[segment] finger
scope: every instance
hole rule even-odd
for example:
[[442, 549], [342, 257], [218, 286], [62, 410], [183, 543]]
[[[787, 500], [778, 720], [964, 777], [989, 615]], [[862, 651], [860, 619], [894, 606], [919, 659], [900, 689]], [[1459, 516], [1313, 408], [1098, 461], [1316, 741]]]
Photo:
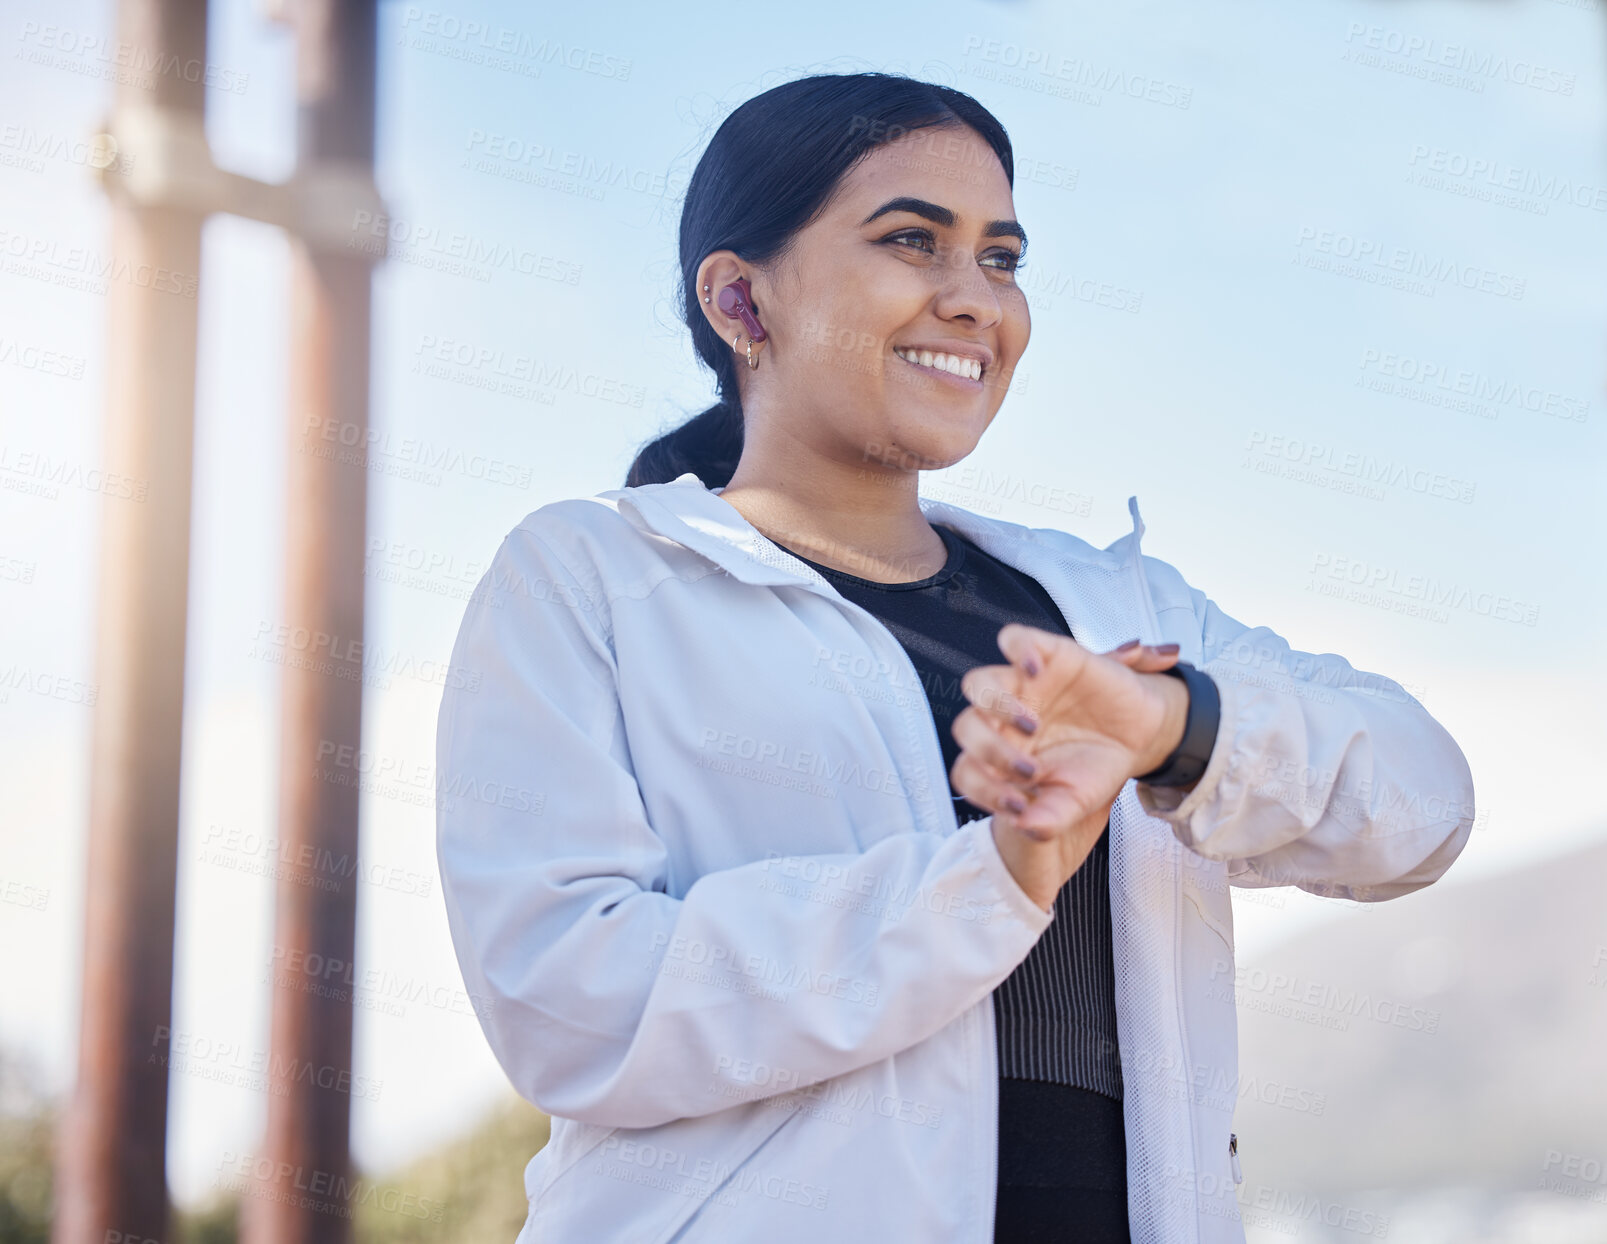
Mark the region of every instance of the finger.
[[1023, 693], [1024, 674], [1012, 665], [975, 666], [961, 677], [960, 689], [974, 708], [1001, 721], [1008, 721], [1024, 733], [1031, 734], [1037, 727], [1039, 716], [1036, 703]]
[[1035, 677], [1053, 661], [1065, 660], [1072, 655], [1066, 651], [1068, 646], [1082, 651], [1075, 641], [1042, 629], [1021, 623], [1009, 623], [1000, 629], [997, 639], [1000, 649], [1012, 665], [1022, 670], [1029, 678]]
[[1030, 753], [1007, 740], [997, 723], [972, 706], [960, 712], [951, 727], [951, 733], [962, 750], [991, 767], [996, 776], [1007, 776], [1015, 786], [1035, 780], [1039, 774], [1039, 764]]
[[1096, 809], [1096, 803], [1072, 786], [1056, 784], [1051, 786], [1037, 788], [1024, 811], [1016, 816], [1017, 827], [1024, 833], [1049, 836], [1079, 825]]
[[[998, 816], [1013, 814], [1019, 819], [1020, 814], [1031, 806], [1027, 794], [1012, 787], [990, 771], [987, 766], [973, 755], [963, 752], [951, 771], [950, 776], [956, 791], [978, 807]], [[1041, 841], [1053, 836], [1054, 830], [1036, 827], [1022, 831]]]
[[1172, 643], [1153, 645], [1143, 644], [1129, 640], [1127, 644], [1102, 654], [1121, 663], [1136, 672], [1156, 672], [1170, 667], [1178, 661], [1179, 645]]

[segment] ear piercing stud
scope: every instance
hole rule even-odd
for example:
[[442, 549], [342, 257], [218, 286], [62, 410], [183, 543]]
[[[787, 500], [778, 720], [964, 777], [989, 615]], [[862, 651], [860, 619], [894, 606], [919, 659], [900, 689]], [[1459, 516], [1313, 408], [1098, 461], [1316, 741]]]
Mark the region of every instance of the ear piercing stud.
[[703, 286], [704, 294], [703, 301], [708, 304], [711, 300], [708, 294], [710, 287], [707, 283]]

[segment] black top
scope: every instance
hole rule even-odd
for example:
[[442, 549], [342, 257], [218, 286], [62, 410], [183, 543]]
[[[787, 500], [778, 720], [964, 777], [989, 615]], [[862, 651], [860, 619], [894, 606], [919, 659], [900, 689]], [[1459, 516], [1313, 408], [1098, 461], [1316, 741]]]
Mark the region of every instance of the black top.
[[[994, 991], [1000, 1083], [1000, 1163], [996, 1227], [1002, 1238], [1055, 1240], [1064, 1237], [1093, 1242], [1126, 1240], [1126, 1172], [1112, 949], [1107, 825], [1093, 851], [1056, 897], [1053, 920], [1023, 962]], [[879, 584], [793, 554], [816, 569], [842, 596], [874, 614], [899, 641], [915, 666], [932, 712], [948, 772], [961, 751], [951, 732], [954, 719], [968, 704], [958, 683], [974, 666], [1006, 663], [996, 636], [1005, 623], [1019, 622], [1069, 636], [1071, 629], [1047, 592], [1032, 577], [990, 555], [951, 528], [933, 524], [949, 553], [938, 573], [914, 582]], [[957, 819], [963, 823], [987, 814], [955, 792], [949, 781]]]

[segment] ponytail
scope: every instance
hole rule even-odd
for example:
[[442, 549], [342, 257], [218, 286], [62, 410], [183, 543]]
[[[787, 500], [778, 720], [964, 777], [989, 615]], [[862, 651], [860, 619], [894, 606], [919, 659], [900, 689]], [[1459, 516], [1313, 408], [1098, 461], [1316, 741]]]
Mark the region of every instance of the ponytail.
[[637, 455], [628, 473], [625, 487], [637, 487], [645, 484], [670, 482], [689, 471], [697, 475], [706, 488], [713, 489], [728, 485], [741, 456], [744, 429], [740, 408], [733, 402], [722, 401], [647, 444]]

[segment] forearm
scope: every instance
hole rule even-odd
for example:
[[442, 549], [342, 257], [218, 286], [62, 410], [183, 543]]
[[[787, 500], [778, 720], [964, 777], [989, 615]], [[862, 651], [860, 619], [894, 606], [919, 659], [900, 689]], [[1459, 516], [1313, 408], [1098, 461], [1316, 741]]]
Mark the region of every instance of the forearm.
[[1473, 816], [1473, 787], [1466, 759], [1443, 726], [1393, 680], [1355, 669], [1337, 655], [1300, 653], [1266, 628], [1245, 629], [1210, 606], [1205, 632], [1216, 639], [1204, 667], [1221, 691], [1222, 721], [1208, 767], [1198, 784], [1189, 792], [1136, 788], [1144, 809], [1171, 823], [1178, 838], [1200, 855], [1229, 862], [1230, 872], [1254, 884], [1293, 884], [1314, 893], [1371, 900], [1393, 897], [1428, 884], [1444, 872], [1467, 839]]

